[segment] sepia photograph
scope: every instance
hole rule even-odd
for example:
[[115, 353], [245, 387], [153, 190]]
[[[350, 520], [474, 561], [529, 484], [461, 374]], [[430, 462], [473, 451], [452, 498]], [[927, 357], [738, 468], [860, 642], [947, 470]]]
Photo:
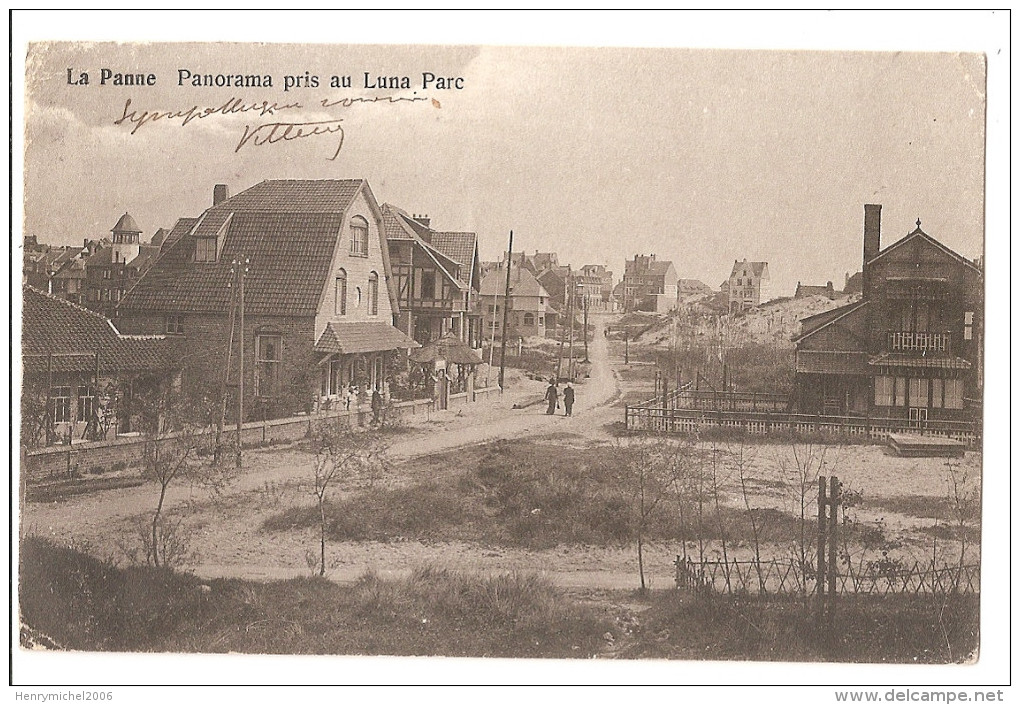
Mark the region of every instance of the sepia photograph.
[[[11, 685], [208, 685], [400, 683], [617, 683], [821, 685], [820, 700], [941, 700], [950, 684], [958, 699], [1001, 701], [1009, 654], [1001, 615], [1009, 595], [1008, 408], [1003, 407], [1008, 296], [1008, 218], [1002, 209], [1002, 116], [1002, 70], [988, 47], [1008, 35], [1008, 13], [425, 13], [431, 34], [390, 12], [302, 13], [303, 32], [269, 12], [260, 37], [188, 27], [243, 14], [190, 12], [129, 13], [112, 33], [25, 12], [14, 55], [11, 252]], [[470, 28], [502, 21], [531, 30], [517, 39]], [[767, 24], [786, 27], [770, 45], [745, 37]], [[586, 18], [594, 32], [542, 33]], [[459, 32], [441, 31], [442, 19], [462, 21]], [[666, 42], [671, 21], [685, 30]]]

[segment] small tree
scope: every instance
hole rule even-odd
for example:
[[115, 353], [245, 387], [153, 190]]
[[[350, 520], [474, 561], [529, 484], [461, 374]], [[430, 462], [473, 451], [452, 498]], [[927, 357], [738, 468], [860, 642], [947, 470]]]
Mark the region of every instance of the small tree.
[[186, 477], [195, 477], [201, 465], [199, 456], [211, 440], [209, 405], [206, 400], [188, 399], [172, 388], [168, 388], [147, 400], [148, 417], [154, 420], [153, 438], [147, 444], [143, 473], [159, 486], [158, 500], [149, 523], [149, 530], [143, 540], [147, 562], [157, 567], [173, 567], [171, 558], [184, 555], [183, 538], [179, 524], [164, 520], [163, 512], [169, 488], [174, 482]]
[[315, 454], [313, 461], [314, 494], [316, 498], [319, 517], [320, 539], [320, 552], [318, 564], [318, 574], [324, 577], [326, 566], [326, 541], [327, 527], [326, 508], [327, 496], [335, 485], [343, 483], [347, 484], [366, 479], [371, 481], [382, 467], [387, 444], [379, 432], [368, 430], [358, 430], [351, 427], [342, 416], [334, 419], [324, 419], [318, 423], [313, 435]]

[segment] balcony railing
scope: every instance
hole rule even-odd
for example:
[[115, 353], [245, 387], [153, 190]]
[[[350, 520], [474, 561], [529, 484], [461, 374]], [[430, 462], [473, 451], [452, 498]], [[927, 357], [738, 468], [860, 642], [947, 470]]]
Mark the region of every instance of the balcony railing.
[[888, 344], [888, 350], [893, 351], [918, 352], [935, 352], [950, 353], [952, 336], [950, 332], [893, 331], [889, 331], [887, 340]]

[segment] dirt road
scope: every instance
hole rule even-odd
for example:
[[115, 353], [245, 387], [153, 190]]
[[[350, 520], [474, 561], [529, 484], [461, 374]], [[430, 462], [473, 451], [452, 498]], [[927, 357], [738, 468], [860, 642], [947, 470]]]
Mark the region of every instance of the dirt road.
[[[184, 518], [195, 555], [186, 566], [202, 578], [237, 577], [262, 580], [290, 578], [311, 573], [305, 555], [318, 544], [314, 530], [261, 532], [262, 520], [290, 505], [312, 503], [307, 454], [289, 449], [267, 449], [247, 452], [244, 473], [211, 494], [207, 488], [184, 483], [171, 487], [166, 510]], [[513, 404], [542, 395], [544, 383], [526, 380], [500, 398], [459, 411], [438, 412], [396, 439], [389, 448], [392, 459], [401, 461], [498, 439], [515, 439], [556, 434], [576, 435], [580, 442], [609, 440], [605, 425], [620, 420], [621, 410], [610, 406], [620, 393], [619, 380], [611, 366], [604, 332], [605, 316], [593, 316], [594, 336], [589, 352], [592, 364], [589, 377], [578, 386], [573, 417], [547, 416], [544, 403], [513, 410]], [[332, 543], [329, 547], [329, 575], [337, 581], [354, 580], [370, 568], [385, 576], [401, 576], [418, 564], [431, 562], [462, 570], [489, 572], [524, 570], [540, 572], [565, 588], [625, 588], [638, 586], [634, 550], [596, 547], [565, 547], [539, 552], [478, 546], [465, 543], [425, 543], [414, 541]], [[150, 515], [158, 494], [154, 485], [110, 490], [47, 504], [28, 504], [21, 519], [22, 531], [76, 543], [101, 556], [123, 556], [125, 547], [139, 546], [139, 523]], [[651, 548], [646, 558], [653, 586], [670, 584], [672, 572], [670, 547]]]

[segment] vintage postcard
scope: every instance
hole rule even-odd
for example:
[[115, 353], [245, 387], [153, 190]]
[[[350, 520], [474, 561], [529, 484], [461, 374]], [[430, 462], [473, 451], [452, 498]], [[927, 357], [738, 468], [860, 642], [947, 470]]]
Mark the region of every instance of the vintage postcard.
[[[24, 94], [15, 91], [21, 212], [12, 220], [16, 355], [17, 472], [13, 472], [16, 661], [30, 684], [64, 683], [47, 663], [68, 664], [69, 683], [387, 683], [375, 657], [419, 657], [397, 681], [478, 681], [450, 668], [452, 656], [504, 680], [535, 658], [547, 665], [520, 680], [729, 684], [739, 663], [763, 683], [873, 682], [863, 675], [803, 675], [788, 663], [895, 664], [895, 682], [965, 683], [969, 699], [1006, 655], [981, 627], [1003, 592], [988, 529], [1003, 522], [1002, 481], [985, 475], [990, 392], [1006, 379], [984, 356], [995, 334], [988, 273], [995, 233], [988, 228], [989, 56], [980, 45], [808, 47], [537, 45], [506, 42], [201, 41], [50, 35], [37, 29], [21, 44]], [[225, 655], [227, 666], [177, 678], [126, 673], [112, 665], [124, 654]], [[343, 656], [344, 674], [316, 674], [313, 655]], [[651, 675], [615, 669], [622, 663], [657, 664]], [[846, 14], [853, 26], [884, 16]], [[265, 655], [287, 657], [268, 674]], [[613, 664], [594, 678], [591, 660]], [[345, 13], [308, 17], [343, 23]]]

